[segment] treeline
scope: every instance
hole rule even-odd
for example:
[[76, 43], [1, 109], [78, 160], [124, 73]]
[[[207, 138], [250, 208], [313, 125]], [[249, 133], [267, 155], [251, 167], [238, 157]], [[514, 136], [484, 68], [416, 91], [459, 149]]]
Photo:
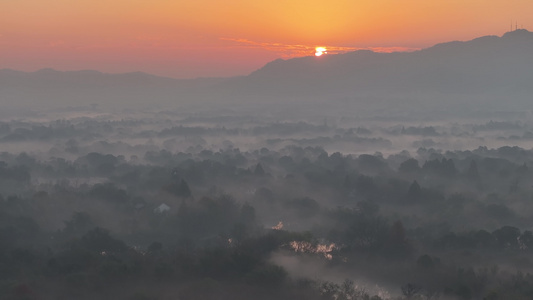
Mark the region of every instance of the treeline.
[[[44, 160], [27, 153], [0, 153], [0, 293], [8, 299], [251, 299], [487, 299], [531, 299], [533, 292], [531, 270], [533, 253], [531, 169], [533, 151], [515, 147], [447, 152], [422, 148], [414, 155], [404, 151], [384, 158], [381, 153], [357, 155], [329, 154], [321, 148], [289, 146], [277, 151], [266, 148], [246, 152], [232, 147], [217, 151], [203, 150], [196, 152], [147, 151], [143, 157], [117, 155], [95, 152], [79, 155], [73, 159], [55, 158]], [[296, 266], [317, 266], [321, 274], [298, 274]]]

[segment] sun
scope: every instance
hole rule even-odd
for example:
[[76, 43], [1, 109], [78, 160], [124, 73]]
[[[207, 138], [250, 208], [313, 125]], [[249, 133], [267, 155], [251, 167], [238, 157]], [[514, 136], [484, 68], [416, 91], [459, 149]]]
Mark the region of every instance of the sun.
[[327, 49], [324, 47], [316, 47], [315, 50], [315, 56], [322, 56], [323, 54], [327, 54]]

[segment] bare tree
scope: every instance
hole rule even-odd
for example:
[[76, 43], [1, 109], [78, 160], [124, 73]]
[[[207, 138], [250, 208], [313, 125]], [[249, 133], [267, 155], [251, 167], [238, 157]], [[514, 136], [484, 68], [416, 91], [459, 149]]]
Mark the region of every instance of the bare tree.
[[407, 299], [411, 299], [417, 294], [421, 291], [421, 287], [415, 284], [409, 283], [407, 283], [401, 287], [402, 293]]

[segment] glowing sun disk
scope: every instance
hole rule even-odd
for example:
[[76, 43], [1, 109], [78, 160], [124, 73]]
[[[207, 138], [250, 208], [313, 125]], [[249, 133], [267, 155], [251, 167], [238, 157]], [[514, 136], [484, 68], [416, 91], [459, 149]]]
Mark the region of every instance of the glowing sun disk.
[[315, 50], [315, 56], [322, 56], [323, 54], [327, 54], [327, 49], [324, 47], [316, 47]]

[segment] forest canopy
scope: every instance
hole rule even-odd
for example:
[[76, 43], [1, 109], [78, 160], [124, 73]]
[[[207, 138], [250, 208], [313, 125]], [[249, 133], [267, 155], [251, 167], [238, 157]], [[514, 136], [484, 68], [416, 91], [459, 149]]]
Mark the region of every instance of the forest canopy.
[[[533, 130], [530, 123], [484, 120], [478, 123], [420, 124], [393, 125], [367, 120], [281, 121], [229, 115], [225, 117], [183, 115], [176, 112], [154, 117], [136, 115], [120, 119], [104, 115], [48, 121], [15, 119], [0, 122], [0, 293], [7, 299], [248, 299], [528, 299], [532, 298], [533, 223], [532, 150], [527, 147]], [[484, 141], [476, 146], [466, 145], [467, 140]]]

